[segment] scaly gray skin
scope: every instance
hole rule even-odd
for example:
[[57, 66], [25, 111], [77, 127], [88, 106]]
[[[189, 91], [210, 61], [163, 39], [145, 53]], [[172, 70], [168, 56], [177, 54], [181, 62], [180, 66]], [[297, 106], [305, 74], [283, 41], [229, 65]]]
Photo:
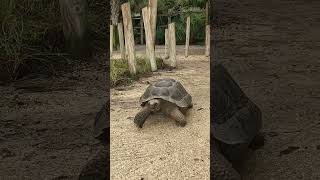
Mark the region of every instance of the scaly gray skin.
[[222, 154], [233, 164], [236, 165], [240, 163], [244, 160], [245, 156], [249, 151], [250, 150], [254, 150], [258, 149], [264, 145], [264, 137], [262, 133], [258, 133], [253, 139], [252, 141], [248, 143], [232, 144], [228, 144], [215, 140], [216, 141], [216, 145], [219, 149]]
[[221, 153], [219, 149], [219, 146], [218, 148], [215, 142], [213, 145], [214, 149], [211, 152], [211, 158], [210, 169], [211, 177], [215, 180], [240, 180], [242, 179], [239, 173], [234, 169], [232, 165]]
[[213, 179], [218, 180], [240, 180], [242, 179], [240, 175], [237, 171], [236, 168], [241, 166], [241, 163], [246, 156], [245, 156], [249, 149], [254, 150], [258, 149], [264, 145], [264, 138], [263, 134], [259, 133], [258, 133], [253, 140], [249, 143], [233, 144], [235, 145], [226, 144], [215, 139], [213, 141], [213, 145], [214, 149], [210, 152], [212, 153], [211, 160], [211, 172], [213, 176]]
[[106, 180], [110, 178], [108, 177], [107, 176], [108, 172], [107, 171], [109, 165], [108, 162], [109, 156], [108, 147], [105, 147], [105, 148], [97, 153], [85, 166], [82, 170], [79, 176], [78, 180]]
[[134, 119], [134, 123], [135, 123], [137, 127], [142, 128], [144, 123], [148, 117], [151, 113], [160, 112], [161, 112], [175, 120], [178, 127], [179, 126], [183, 127], [187, 124], [184, 114], [181, 112], [185, 112], [187, 108], [180, 108], [176, 105], [170, 102], [160, 99], [153, 99], [149, 101], [148, 101], [137, 114]]

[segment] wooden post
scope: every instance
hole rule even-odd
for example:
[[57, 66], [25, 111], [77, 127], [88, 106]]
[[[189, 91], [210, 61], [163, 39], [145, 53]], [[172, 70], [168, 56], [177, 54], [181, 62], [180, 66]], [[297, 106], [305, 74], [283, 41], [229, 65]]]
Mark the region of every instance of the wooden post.
[[206, 2], [206, 27], [205, 32], [206, 30], [205, 35], [205, 44], [206, 48], [205, 51], [205, 55], [208, 57], [210, 54], [210, 31], [209, 16], [209, 2]]
[[206, 44], [205, 42], [206, 46], [205, 55], [208, 56], [210, 55], [210, 25], [206, 25]]
[[209, 25], [209, 2], [206, 2], [206, 25]]
[[155, 47], [156, 37], [156, 31], [157, 15], [157, 4], [158, 0], [149, 0], [150, 16], [151, 29], [152, 29], [153, 44]]
[[168, 33], [168, 29], [166, 27], [165, 32], [165, 59], [168, 59], [169, 57], [169, 50], [168, 52], [169, 46], [169, 39], [168, 35], [169, 37]]
[[114, 36], [113, 38], [114, 32], [113, 33], [114, 27], [114, 26], [112, 23], [110, 26], [110, 37], [109, 35], [110, 39], [110, 57], [112, 57], [113, 53], [113, 44]]
[[63, 31], [66, 42], [67, 49], [69, 50], [72, 55], [77, 56], [85, 56], [90, 55], [90, 51], [88, 31], [87, 14], [88, 16], [88, 5], [86, 0], [71, 1], [69, 0], [61, 0], [59, 1], [60, 7], [60, 11], [62, 19]]
[[189, 46], [190, 36], [190, 16], [187, 17], [186, 28], [186, 39], [185, 52], [185, 56], [188, 57]]
[[119, 41], [120, 47], [121, 57], [122, 59], [126, 59], [125, 50], [124, 44], [123, 29], [123, 25], [120, 21], [117, 26], [118, 28]]
[[170, 14], [167, 18], [168, 25], [169, 24], [171, 24], [171, 18]]
[[121, 1], [119, 0], [112, 0], [112, 2], [108, 4], [112, 5], [111, 6], [111, 21], [113, 25], [116, 25], [119, 19], [120, 11], [120, 7]]
[[146, 7], [142, 9], [143, 18], [144, 22], [145, 31], [146, 35], [146, 47], [148, 54], [147, 54], [150, 60], [151, 68], [152, 71], [156, 71], [157, 70], [157, 66], [156, 64], [154, 48], [153, 39], [152, 29], [151, 25], [150, 16], [150, 11], [148, 7]]
[[141, 37], [140, 42], [142, 46], [144, 43], [144, 28], [142, 15], [141, 13], [140, 24], [140, 39]]
[[175, 27], [175, 23], [171, 23], [170, 25], [169, 23], [169, 48], [170, 62], [170, 66], [172, 67], [176, 67], [176, 42]]
[[123, 19], [124, 29], [125, 40], [128, 56], [128, 58], [129, 70], [131, 74], [136, 74], [137, 70], [136, 69], [135, 50], [134, 38], [132, 22], [132, 18], [131, 14], [130, 3], [125, 3], [121, 5]]

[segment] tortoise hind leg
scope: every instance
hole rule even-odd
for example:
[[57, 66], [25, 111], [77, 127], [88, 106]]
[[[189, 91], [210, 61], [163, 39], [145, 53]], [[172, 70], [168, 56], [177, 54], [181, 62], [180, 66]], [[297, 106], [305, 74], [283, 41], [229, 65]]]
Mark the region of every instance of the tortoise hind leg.
[[231, 163], [220, 153], [215, 151], [216, 152], [212, 152], [211, 157], [210, 169], [211, 177], [215, 180], [240, 180], [242, 179], [239, 173], [233, 168]]
[[187, 122], [186, 121], [184, 114], [180, 111], [178, 107], [174, 107], [169, 113], [169, 116], [173, 118], [176, 122], [177, 125], [183, 127], [185, 126]]
[[104, 148], [104, 149], [96, 154], [85, 166], [82, 170], [79, 176], [78, 180], [102, 180], [109, 179], [110, 174], [109, 170], [108, 161], [109, 158], [108, 153], [109, 155], [107, 148]]
[[253, 150], [256, 150], [262, 147], [263, 145], [264, 147], [265, 140], [264, 136], [260, 131], [254, 138], [251, 143], [250, 142], [249, 148]]
[[134, 119], [134, 123], [140, 128], [142, 128], [143, 125], [149, 115], [150, 115], [151, 111], [149, 106], [147, 105], [143, 107], [136, 115]]

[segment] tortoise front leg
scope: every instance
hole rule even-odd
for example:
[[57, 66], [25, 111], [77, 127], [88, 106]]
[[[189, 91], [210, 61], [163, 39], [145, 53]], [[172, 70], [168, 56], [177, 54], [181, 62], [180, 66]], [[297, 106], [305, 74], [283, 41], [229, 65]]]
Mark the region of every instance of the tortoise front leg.
[[169, 113], [168, 115], [175, 120], [177, 125], [183, 127], [185, 126], [187, 122], [186, 121], [184, 114], [180, 111], [178, 107], [174, 107]]
[[98, 152], [83, 168], [78, 178], [78, 180], [95, 180], [99, 179], [102, 180], [109, 179], [110, 174], [108, 162], [109, 156], [109, 150], [108, 146], [104, 147], [104, 149]]
[[140, 128], [142, 128], [143, 125], [149, 115], [150, 115], [151, 111], [149, 106], [147, 105], [145, 105], [136, 115], [134, 119], [134, 123]]
[[220, 153], [216, 151], [212, 151], [214, 152], [211, 152], [210, 168], [211, 178], [212, 176], [214, 180], [240, 180], [242, 179], [239, 173], [233, 168], [231, 163]]

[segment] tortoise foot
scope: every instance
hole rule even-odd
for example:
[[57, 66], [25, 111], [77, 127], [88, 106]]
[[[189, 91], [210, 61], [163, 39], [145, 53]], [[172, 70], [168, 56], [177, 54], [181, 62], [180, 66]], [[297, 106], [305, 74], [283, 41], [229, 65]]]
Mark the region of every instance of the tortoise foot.
[[185, 127], [187, 123], [186, 121], [176, 121], [176, 125], [180, 127]]

